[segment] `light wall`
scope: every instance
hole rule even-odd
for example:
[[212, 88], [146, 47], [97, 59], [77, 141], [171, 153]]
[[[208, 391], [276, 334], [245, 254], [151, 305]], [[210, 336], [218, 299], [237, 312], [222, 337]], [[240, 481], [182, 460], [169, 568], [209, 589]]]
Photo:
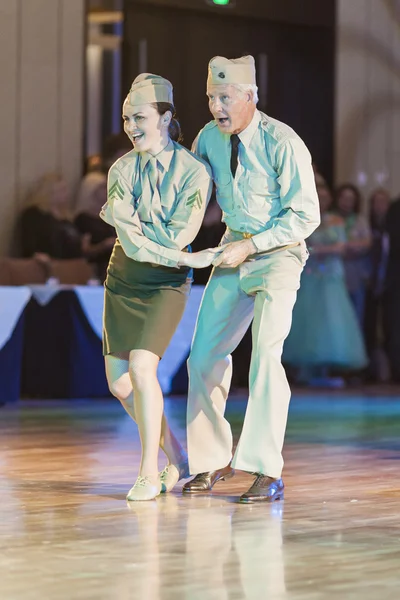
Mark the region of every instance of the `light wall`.
[[85, 0], [0, 0], [0, 180], [0, 255], [7, 254], [12, 244], [15, 220], [22, 206], [28, 189], [42, 174], [53, 171], [60, 171], [73, 190], [80, 179], [82, 168], [83, 134], [85, 38]]
[[335, 127], [335, 183], [350, 181], [359, 183], [366, 194], [379, 185], [387, 187], [394, 196], [400, 196], [400, 0], [337, 0], [336, 104]]

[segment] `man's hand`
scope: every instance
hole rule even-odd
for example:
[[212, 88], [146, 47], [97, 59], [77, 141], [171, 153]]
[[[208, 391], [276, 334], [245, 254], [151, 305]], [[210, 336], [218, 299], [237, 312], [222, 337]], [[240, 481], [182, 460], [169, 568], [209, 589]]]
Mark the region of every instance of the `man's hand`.
[[49, 255], [48, 254], [39, 252], [34, 254], [33, 257], [35, 260], [45, 266], [46, 266], [50, 265], [51, 259]]
[[234, 268], [243, 263], [248, 256], [257, 253], [257, 248], [251, 239], [244, 239], [236, 242], [228, 243], [225, 247], [223, 251], [212, 263], [214, 266], [218, 266], [222, 268]]
[[192, 268], [205, 268], [210, 266], [213, 262], [217, 255], [222, 252], [222, 248], [212, 248], [204, 250], [198, 252], [192, 253], [181, 252], [181, 256], [177, 266], [188, 266]]

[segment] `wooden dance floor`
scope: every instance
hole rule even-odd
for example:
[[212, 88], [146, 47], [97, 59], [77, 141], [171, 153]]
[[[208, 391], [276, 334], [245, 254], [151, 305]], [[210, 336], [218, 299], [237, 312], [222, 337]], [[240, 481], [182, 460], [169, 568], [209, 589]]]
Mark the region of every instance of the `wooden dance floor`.
[[[292, 401], [285, 453], [285, 502], [268, 505], [239, 505], [235, 500], [252, 482], [251, 476], [239, 472], [234, 479], [216, 486], [212, 494], [183, 498], [179, 489], [152, 502], [127, 504], [124, 496], [135, 480], [140, 456], [137, 429], [116, 401], [26, 402], [0, 409], [0, 535], [0, 600], [320, 600], [395, 600], [400, 597], [400, 394], [377, 395], [295, 394]], [[167, 413], [184, 442], [185, 402], [182, 398], [167, 399]], [[234, 396], [230, 401], [228, 414], [237, 435], [245, 407], [245, 399]]]

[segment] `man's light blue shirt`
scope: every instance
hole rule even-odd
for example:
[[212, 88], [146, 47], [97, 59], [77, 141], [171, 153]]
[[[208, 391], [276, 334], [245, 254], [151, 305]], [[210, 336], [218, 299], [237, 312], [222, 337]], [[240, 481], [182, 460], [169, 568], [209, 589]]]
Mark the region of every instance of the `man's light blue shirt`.
[[234, 178], [230, 169], [231, 147], [229, 134], [225, 134], [220, 131], [215, 121], [208, 123], [200, 132], [194, 142], [192, 150], [210, 164], [212, 169], [217, 195], [217, 200], [223, 212], [223, 220], [230, 230], [242, 233], [250, 233], [258, 251], [262, 252], [304, 240], [316, 229], [320, 222], [320, 211], [310, 153], [301, 138], [288, 126], [256, 110], [253, 119], [246, 129], [239, 134], [240, 139], [237, 170]]

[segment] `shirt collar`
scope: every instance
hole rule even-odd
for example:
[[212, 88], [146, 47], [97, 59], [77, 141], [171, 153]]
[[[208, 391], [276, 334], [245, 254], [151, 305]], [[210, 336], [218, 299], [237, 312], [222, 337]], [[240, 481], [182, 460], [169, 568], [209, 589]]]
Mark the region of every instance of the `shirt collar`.
[[249, 146], [253, 136], [258, 127], [260, 120], [261, 122], [261, 117], [260, 112], [256, 109], [252, 119], [248, 126], [241, 132], [238, 135], [240, 140], [246, 148]]
[[[172, 140], [170, 139], [166, 147], [159, 153], [154, 157], [162, 166], [165, 171], [169, 170], [170, 165], [174, 152], [174, 145]], [[152, 157], [148, 152], [144, 152], [140, 154], [140, 162], [141, 168], [143, 171], [147, 164]]]

